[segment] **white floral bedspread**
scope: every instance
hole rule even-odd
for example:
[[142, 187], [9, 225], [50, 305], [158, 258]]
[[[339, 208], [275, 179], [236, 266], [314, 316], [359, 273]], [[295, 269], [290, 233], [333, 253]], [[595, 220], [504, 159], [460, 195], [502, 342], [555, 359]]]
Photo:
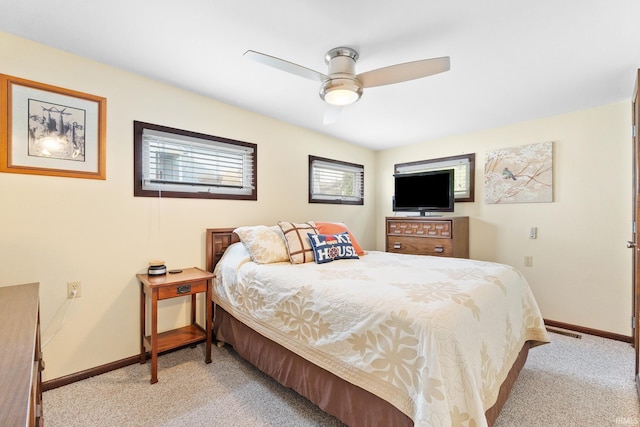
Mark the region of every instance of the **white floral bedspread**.
[[525, 279], [516, 269], [501, 264], [462, 259], [373, 252], [356, 260], [341, 260], [319, 265], [312, 263], [295, 265], [288, 263], [254, 264], [241, 243], [230, 247], [217, 267], [213, 296], [214, 302], [251, 328], [319, 366], [386, 400], [413, 419], [416, 426], [486, 426], [485, 411], [495, 403], [501, 385], [525, 341], [549, 342], [537, 304]]

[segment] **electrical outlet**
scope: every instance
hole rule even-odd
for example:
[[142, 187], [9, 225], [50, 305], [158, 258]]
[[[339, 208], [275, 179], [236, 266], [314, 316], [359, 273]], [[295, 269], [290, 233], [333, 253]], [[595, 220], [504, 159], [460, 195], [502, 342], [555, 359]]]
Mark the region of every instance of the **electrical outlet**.
[[[67, 297], [68, 299], [79, 298], [81, 295], [81, 283], [82, 282], [78, 281], [67, 282]], [[74, 290], [75, 292], [75, 297], [74, 294]]]
[[533, 267], [533, 256], [525, 256], [524, 259], [524, 266], [527, 267]]

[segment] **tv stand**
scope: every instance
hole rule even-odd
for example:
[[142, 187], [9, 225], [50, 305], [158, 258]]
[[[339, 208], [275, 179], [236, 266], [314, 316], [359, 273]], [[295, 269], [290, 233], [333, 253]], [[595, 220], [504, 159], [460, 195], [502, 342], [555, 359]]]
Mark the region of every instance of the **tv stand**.
[[420, 211], [419, 214], [420, 217], [442, 217], [443, 215], [439, 213], [430, 212]]
[[386, 252], [464, 258], [469, 258], [469, 217], [442, 217], [415, 216], [411, 217], [385, 217]]

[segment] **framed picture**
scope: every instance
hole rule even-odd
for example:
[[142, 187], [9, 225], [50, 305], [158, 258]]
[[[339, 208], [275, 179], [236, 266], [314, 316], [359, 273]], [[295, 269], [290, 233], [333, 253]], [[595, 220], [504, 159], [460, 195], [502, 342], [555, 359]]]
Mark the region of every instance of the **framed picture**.
[[0, 73], [0, 172], [96, 179], [106, 179], [106, 99], [100, 97], [6, 75]]

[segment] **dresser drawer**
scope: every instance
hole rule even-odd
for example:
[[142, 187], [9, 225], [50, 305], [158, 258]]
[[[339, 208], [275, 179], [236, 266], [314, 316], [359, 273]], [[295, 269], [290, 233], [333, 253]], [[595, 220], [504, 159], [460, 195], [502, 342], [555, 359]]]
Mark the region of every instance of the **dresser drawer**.
[[448, 239], [452, 238], [452, 225], [451, 221], [444, 220], [436, 221], [412, 221], [408, 220], [404, 221], [400, 220], [392, 220], [387, 222], [387, 233], [390, 235], [415, 236], [438, 238], [444, 238]]
[[432, 218], [415, 216], [413, 217], [385, 217], [386, 241], [385, 248], [387, 252], [464, 258], [469, 258], [469, 217], [442, 217]]
[[160, 300], [169, 298], [173, 298], [179, 296], [191, 295], [197, 293], [206, 292], [207, 288], [207, 284], [206, 279], [202, 281], [194, 282], [164, 286], [158, 288], [158, 299]]
[[453, 256], [453, 247], [452, 240], [448, 239], [436, 239], [420, 237], [415, 237], [397, 236], [389, 235], [387, 241], [387, 251], [390, 252], [410, 254], [423, 255], [446, 256], [450, 257]]

